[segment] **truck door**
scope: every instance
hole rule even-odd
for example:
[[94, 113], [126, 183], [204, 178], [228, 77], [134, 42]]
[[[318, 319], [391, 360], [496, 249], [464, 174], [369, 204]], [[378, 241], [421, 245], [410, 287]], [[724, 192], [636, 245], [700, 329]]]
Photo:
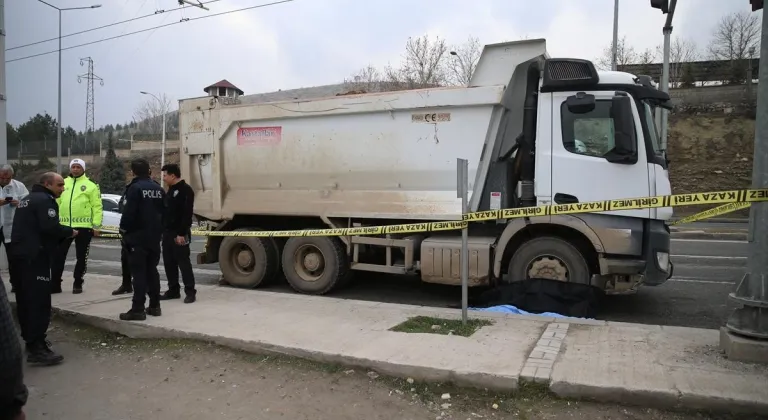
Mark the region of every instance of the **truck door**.
[[[588, 92], [595, 96], [595, 106], [592, 111], [579, 114], [570, 112], [566, 104], [566, 99], [574, 93], [554, 93], [552, 115], [552, 194], [553, 204], [562, 204], [628, 198], [647, 197], [650, 193], [647, 159], [644, 146], [642, 129], [639, 124], [638, 113], [633, 100], [632, 107], [637, 143], [637, 160], [634, 164], [608, 162], [603, 156], [614, 147], [614, 125], [611, 116], [611, 100], [616, 92]], [[607, 212], [605, 214], [634, 217], [649, 218], [650, 209]]]

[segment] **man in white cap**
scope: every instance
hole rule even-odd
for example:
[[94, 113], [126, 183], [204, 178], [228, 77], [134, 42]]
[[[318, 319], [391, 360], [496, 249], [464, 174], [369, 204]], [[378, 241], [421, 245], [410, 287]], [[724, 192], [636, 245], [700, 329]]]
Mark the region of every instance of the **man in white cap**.
[[58, 199], [60, 224], [78, 231], [77, 236], [63, 240], [53, 261], [52, 272], [52, 293], [61, 293], [62, 276], [69, 248], [74, 239], [76, 250], [76, 264], [74, 270], [73, 294], [82, 293], [84, 278], [87, 268], [87, 261], [91, 238], [99, 233], [103, 217], [103, 210], [99, 186], [88, 178], [85, 174], [86, 163], [81, 159], [73, 159], [70, 163], [70, 176], [65, 179], [65, 189], [63, 193]]

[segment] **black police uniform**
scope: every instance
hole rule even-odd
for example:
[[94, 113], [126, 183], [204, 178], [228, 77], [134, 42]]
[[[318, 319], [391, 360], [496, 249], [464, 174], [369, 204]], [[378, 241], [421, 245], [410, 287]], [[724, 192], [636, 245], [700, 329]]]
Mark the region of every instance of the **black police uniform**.
[[[120, 230], [126, 249], [131, 273], [133, 277], [134, 289], [132, 309], [125, 313], [119, 315], [121, 320], [141, 320], [146, 319], [146, 314], [160, 316], [160, 282], [157, 267], [160, 257], [160, 244], [162, 233], [162, 218], [164, 206], [164, 192], [160, 186], [148, 177], [137, 177], [130, 184], [125, 194], [124, 207], [121, 217]], [[149, 305], [145, 312], [144, 306], [147, 293], [149, 297]]]
[[[193, 303], [196, 298], [195, 280], [190, 258], [190, 240], [194, 200], [194, 191], [183, 179], [170, 187], [165, 198], [165, 211], [163, 219], [164, 229], [162, 243], [162, 249], [165, 271], [168, 282], [168, 290], [160, 297], [163, 300], [180, 298], [179, 270], [183, 281], [185, 292], [185, 303]], [[185, 245], [176, 245], [175, 240], [177, 236], [185, 237]]]
[[41, 185], [34, 185], [29, 195], [20, 201], [15, 214], [12, 233], [13, 257], [18, 265], [22, 279], [17, 295], [17, 309], [22, 336], [26, 343], [29, 354], [28, 361], [34, 363], [55, 364], [64, 359], [52, 351], [46, 341], [46, 333], [50, 322], [51, 312], [51, 268], [52, 258], [62, 240], [73, 236], [73, 229], [59, 223], [58, 206], [52, 192]]
[[[121, 264], [122, 282], [120, 287], [112, 292], [113, 295], [118, 295], [132, 293], [133, 291], [132, 277], [128, 257], [127, 248], [121, 237]], [[118, 203], [118, 212], [122, 214], [124, 211], [126, 195], [129, 187], [133, 184], [134, 180], [126, 186], [122, 195]]]

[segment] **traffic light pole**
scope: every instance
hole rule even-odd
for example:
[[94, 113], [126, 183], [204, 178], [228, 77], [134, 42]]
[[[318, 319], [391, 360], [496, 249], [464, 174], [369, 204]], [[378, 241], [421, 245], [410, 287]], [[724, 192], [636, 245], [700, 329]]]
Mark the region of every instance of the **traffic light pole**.
[[[730, 299], [742, 306], [733, 312], [727, 321], [725, 330], [721, 334], [721, 345], [729, 357], [744, 360], [734, 349], [734, 343], [740, 344], [742, 348], [753, 347], [750, 352], [754, 357], [745, 357], [754, 361], [768, 361], [768, 202], [757, 202], [752, 204], [750, 213], [749, 250], [747, 271], [735, 292], [730, 294]], [[759, 71], [759, 82], [757, 86], [757, 106], [755, 130], [752, 188], [768, 188], [768, 64], [761, 59]], [[761, 57], [768, 57], [768, 17], [766, 9], [762, 9]]]

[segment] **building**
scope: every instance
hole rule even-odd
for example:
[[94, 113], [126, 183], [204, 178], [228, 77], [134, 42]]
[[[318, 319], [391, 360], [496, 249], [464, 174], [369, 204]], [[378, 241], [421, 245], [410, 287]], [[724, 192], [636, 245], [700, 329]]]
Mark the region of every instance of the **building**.
[[236, 98], [244, 94], [244, 92], [225, 79], [204, 88], [204, 90], [209, 96], [224, 97]]

